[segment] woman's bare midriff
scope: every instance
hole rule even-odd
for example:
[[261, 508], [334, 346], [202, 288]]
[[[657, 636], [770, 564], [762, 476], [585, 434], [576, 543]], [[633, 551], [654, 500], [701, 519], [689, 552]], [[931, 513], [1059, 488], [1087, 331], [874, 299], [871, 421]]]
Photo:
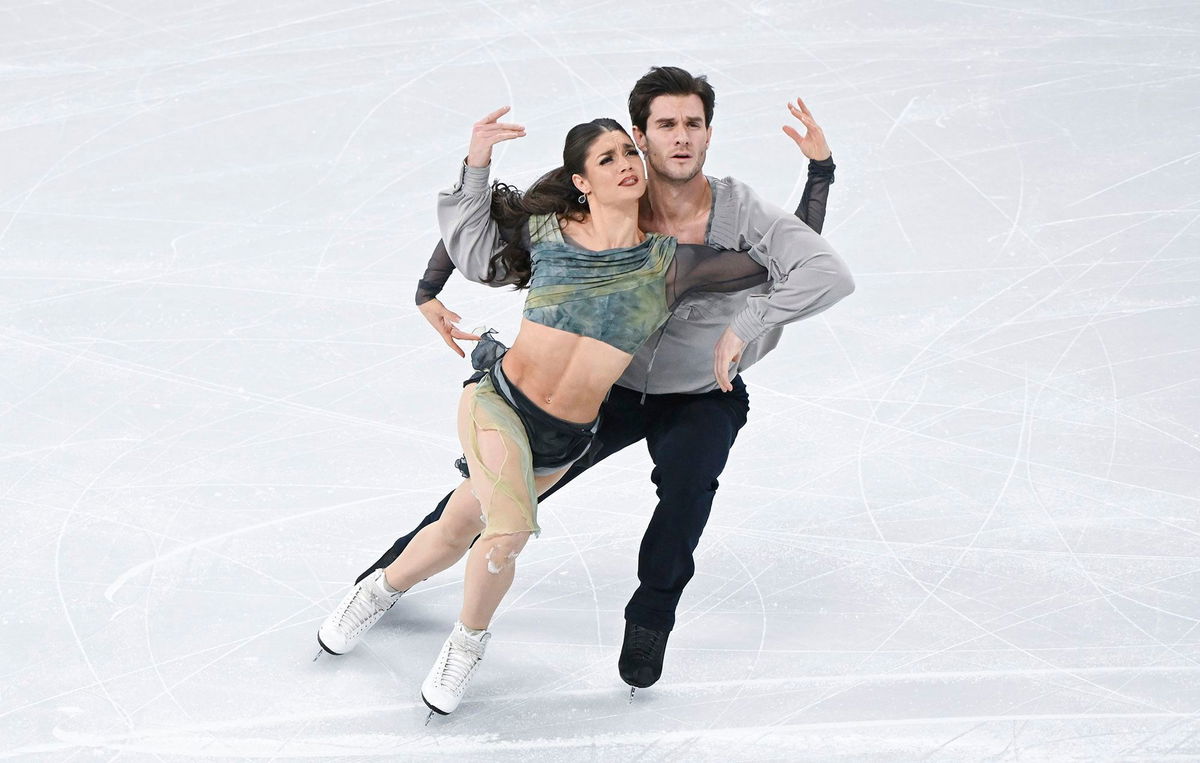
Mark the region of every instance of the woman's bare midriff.
[[603, 342], [522, 319], [519, 335], [502, 360], [504, 375], [538, 406], [555, 417], [571, 422], [586, 423], [595, 419], [610, 388], [628, 366], [633, 356]]

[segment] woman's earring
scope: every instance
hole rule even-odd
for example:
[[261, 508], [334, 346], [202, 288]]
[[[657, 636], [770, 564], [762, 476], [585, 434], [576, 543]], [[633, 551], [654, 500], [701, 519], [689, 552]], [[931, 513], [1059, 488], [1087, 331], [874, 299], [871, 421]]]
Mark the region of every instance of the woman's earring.
[[582, 205], [586, 205], [587, 203], [587, 198], [585, 194], [581, 194], [578, 198], [578, 203]]

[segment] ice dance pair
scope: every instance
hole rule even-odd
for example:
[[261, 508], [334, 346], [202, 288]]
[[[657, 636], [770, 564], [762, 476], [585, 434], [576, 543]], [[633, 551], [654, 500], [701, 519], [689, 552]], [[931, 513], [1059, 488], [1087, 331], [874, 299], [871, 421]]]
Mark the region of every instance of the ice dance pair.
[[452, 269], [481, 282], [529, 287], [521, 328], [512, 348], [480, 379], [466, 386], [459, 404], [459, 430], [470, 477], [444, 499], [414, 532], [396, 542], [343, 599], [318, 630], [323, 649], [344, 654], [393, 606], [403, 591], [468, 555], [463, 605], [454, 628], [422, 686], [422, 697], [433, 713], [455, 710], [488, 645], [490, 621], [512, 581], [518, 557], [530, 536], [538, 534], [538, 501], [594, 463], [635, 441], [648, 440], [660, 501], [642, 544], [638, 589], [626, 610], [626, 635], [619, 664], [622, 677], [634, 687], [657, 681], [678, 598], [695, 569], [692, 559], [733, 440], [745, 420], [749, 399], [736, 373], [776, 346], [780, 326], [824, 310], [854, 290], [847, 268], [830, 246], [797, 216], [820, 227], [826, 190], [833, 170], [822, 135], [801, 102], [789, 107], [806, 127], [806, 135], [784, 128], [816, 164], [796, 217], [765, 204], [742, 183], [700, 175], [711, 132], [713, 93], [705, 79], [668, 67], [652, 69], [630, 93], [633, 136], [607, 118], [575, 126], [567, 135], [562, 164], [523, 193], [488, 181], [492, 145], [525, 135], [523, 126], [498, 122], [508, 109], [500, 109], [476, 123], [458, 184], [439, 196], [438, 209], [443, 238], [418, 293], [423, 312], [452, 346], [454, 338], [475, 338], [456, 330], [456, 317], [434, 298]]

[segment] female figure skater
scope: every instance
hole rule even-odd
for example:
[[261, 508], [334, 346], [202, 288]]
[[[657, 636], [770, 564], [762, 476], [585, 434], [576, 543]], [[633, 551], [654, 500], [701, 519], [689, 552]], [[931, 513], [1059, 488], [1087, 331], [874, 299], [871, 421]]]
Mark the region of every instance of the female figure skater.
[[[525, 135], [523, 126], [498, 122], [506, 107], [476, 123], [459, 184], [439, 196], [439, 221], [449, 254], [483, 245], [494, 251], [491, 274], [529, 288], [521, 327], [511, 349], [464, 388], [458, 411], [458, 428], [471, 478], [458, 489], [472, 491], [479, 501], [456, 502], [416, 535], [396, 561], [356, 584], [320, 627], [317, 637], [323, 649], [334, 654], [346, 653], [407, 588], [457, 563], [476, 534], [481, 537], [469, 550], [460, 616], [422, 686], [422, 699], [433, 713], [448, 714], [457, 707], [490, 639], [489, 623], [515, 576], [516, 560], [531, 535], [538, 535], [537, 496], [553, 485], [590, 446], [602, 400], [630, 362], [636, 349], [667, 320], [671, 307], [690, 291], [739, 291], [766, 280], [766, 270], [746, 253], [719, 251], [701, 245], [679, 245], [673, 236], [643, 233], [638, 227], [638, 205], [646, 186], [643, 164], [632, 139], [615, 120], [599, 119], [573, 127], [566, 136], [562, 166], [541, 178], [523, 195], [500, 183], [490, 189], [487, 180], [493, 145]], [[714, 369], [715, 376], [727, 384], [728, 369]]]

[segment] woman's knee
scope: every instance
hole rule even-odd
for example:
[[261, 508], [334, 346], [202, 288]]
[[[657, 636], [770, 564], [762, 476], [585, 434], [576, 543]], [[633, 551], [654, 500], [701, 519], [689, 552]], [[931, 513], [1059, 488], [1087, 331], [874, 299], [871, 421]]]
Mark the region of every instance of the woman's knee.
[[531, 536], [531, 532], [518, 532], [494, 536], [483, 541], [488, 571], [493, 574], [501, 574], [514, 565], [517, 558]]
[[485, 521], [480, 511], [479, 503], [467, 491], [466, 495], [470, 500], [460, 500], [457, 505], [449, 505], [437, 524], [438, 529], [444, 542], [448, 545], [465, 548], [482, 532], [485, 526]]

